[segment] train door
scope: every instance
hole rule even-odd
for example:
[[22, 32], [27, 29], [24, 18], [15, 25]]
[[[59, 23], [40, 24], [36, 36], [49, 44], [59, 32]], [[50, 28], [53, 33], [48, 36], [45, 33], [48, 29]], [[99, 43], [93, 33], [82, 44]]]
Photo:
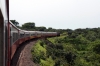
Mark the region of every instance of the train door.
[[4, 59], [3, 61], [4, 57], [3, 54], [4, 56], [4, 51], [3, 53], [4, 49], [3, 47], [5, 46], [3, 46], [4, 42], [3, 37], [4, 39], [3, 34], [4, 36], [4, 23], [3, 16], [1, 10], [0, 11], [0, 66], [3, 66], [4, 61], [3, 63]]

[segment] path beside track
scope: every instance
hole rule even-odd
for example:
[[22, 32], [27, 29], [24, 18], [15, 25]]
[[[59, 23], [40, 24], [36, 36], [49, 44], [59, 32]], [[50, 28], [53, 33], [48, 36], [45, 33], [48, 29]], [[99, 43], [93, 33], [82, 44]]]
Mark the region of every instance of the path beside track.
[[31, 49], [36, 42], [38, 40], [33, 40], [31, 41], [25, 42], [22, 46], [18, 48], [16, 54], [15, 54], [11, 64], [11, 66], [35, 66], [35, 64], [32, 60], [32, 58]]

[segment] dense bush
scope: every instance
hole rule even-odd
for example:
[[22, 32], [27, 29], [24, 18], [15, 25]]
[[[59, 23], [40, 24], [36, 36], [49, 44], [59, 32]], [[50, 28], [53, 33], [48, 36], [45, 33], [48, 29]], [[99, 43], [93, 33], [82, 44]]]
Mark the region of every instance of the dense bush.
[[91, 29], [82, 29], [70, 30], [69, 28], [65, 34], [65, 30], [64, 33], [62, 30], [62, 33], [60, 37], [48, 38], [48, 40], [42, 40], [38, 41], [34, 47], [33, 46], [31, 53], [32, 51], [33, 61], [36, 63], [40, 64], [40, 66], [100, 66], [100, 28], [95, 28]]

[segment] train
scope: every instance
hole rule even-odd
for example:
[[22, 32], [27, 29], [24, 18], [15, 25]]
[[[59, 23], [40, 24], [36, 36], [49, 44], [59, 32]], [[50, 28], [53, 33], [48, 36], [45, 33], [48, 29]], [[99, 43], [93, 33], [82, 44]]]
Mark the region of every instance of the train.
[[18, 46], [24, 42], [28, 40], [30, 40], [36, 38], [46, 37], [50, 37], [59, 36], [59, 33], [55, 32], [50, 32], [36, 31], [30, 31], [22, 30], [18, 28], [14, 25], [13, 26], [12, 22], [9, 22], [10, 28], [10, 37], [11, 51], [11, 60]]
[[18, 47], [24, 42], [28, 40], [30, 40], [36, 38], [51, 37], [60, 36], [60, 33], [56, 32], [51, 32], [37, 31], [32, 31], [22, 30], [16, 27], [9, 19], [9, 0], [0, 0], [0, 66], [11, 66], [11, 61]]

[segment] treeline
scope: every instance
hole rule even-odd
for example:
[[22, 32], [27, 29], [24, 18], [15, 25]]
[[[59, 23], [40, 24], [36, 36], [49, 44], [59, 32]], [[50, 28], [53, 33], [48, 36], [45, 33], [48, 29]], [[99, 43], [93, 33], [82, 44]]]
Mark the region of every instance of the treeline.
[[[99, 34], [100, 34], [100, 27], [96, 28], [91, 28], [81, 29], [81, 28], [73, 30], [71, 29], [55, 29], [51, 27], [47, 28], [43, 26], [38, 27], [34, 25], [36, 24], [33, 22], [29, 22], [25, 23], [21, 26], [19, 26], [19, 22], [18, 22], [15, 20], [10, 20], [14, 25], [21, 29], [26, 30], [39, 31], [49, 31], [54, 32], [54, 31], [62, 33], [67, 32], [69, 36], [70, 35], [72, 37], [74, 37], [78, 35], [76, 34], [81, 34], [82, 33], [87, 34], [88, 33], [88, 34], [92, 32], [95, 32]], [[88, 32], [88, 31], [89, 31], [90, 32]], [[95, 33], [93, 33], [93, 34], [94, 34]]]
[[15, 20], [10, 20], [15, 26], [21, 29], [31, 31], [52, 31], [50, 32], [54, 31], [52, 32], [57, 31], [61, 31], [58, 29], [59, 30], [56, 29], [52, 29], [54, 28], [50, 27], [47, 29], [46, 27], [42, 26], [38, 27], [34, 25], [36, 24], [33, 22], [29, 22], [25, 23], [21, 26], [19, 26], [19, 23]]
[[81, 29], [71, 30], [67, 30], [68, 36], [71, 38], [75, 38], [80, 35], [81, 35], [87, 39], [87, 40], [94, 41], [97, 39], [100, 39], [100, 28], [87, 28], [85, 29]]

